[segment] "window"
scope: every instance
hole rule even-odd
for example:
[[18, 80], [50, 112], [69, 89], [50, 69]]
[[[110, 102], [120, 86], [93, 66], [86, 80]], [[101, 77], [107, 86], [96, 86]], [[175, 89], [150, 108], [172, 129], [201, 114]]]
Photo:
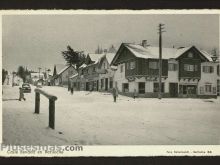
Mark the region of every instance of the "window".
[[211, 93], [211, 88], [212, 90], [211, 85], [205, 85], [205, 92], [210, 93]]
[[126, 68], [128, 71], [130, 67], [129, 64], [131, 63], [127, 62], [126, 64]]
[[105, 70], [105, 63], [103, 63], [103, 66]]
[[188, 58], [193, 58], [193, 53], [191, 52], [188, 53]]
[[110, 85], [109, 83], [110, 88], [113, 88], [113, 77], [110, 77]]
[[123, 65], [121, 65], [120, 67], [120, 71], [122, 74], [123, 70]]
[[184, 70], [187, 71], [198, 71], [198, 65], [186, 64], [184, 64]]
[[143, 82], [139, 82], [138, 87], [139, 85], [139, 92], [140, 94], [144, 94], [145, 92], [145, 83]]
[[204, 87], [200, 87], [200, 94], [204, 94]]
[[105, 87], [104, 86], [104, 79], [101, 79], [101, 88]]
[[203, 72], [206, 73], [213, 73], [214, 71], [214, 70], [213, 66], [203, 66]]
[[[154, 92], [159, 92], [159, 83], [154, 83]], [[164, 93], [164, 83], [162, 83], [161, 86], [161, 92]]]
[[198, 65], [194, 65], [194, 71], [198, 71]]
[[150, 61], [149, 64], [149, 68], [152, 69], [159, 69], [159, 62], [155, 61]]
[[129, 92], [129, 85], [130, 84], [126, 83], [121, 84], [124, 86], [122, 86], [123, 88], [123, 92]]
[[220, 73], [220, 68], [218, 64], [217, 69], [217, 74], [219, 77]]
[[177, 64], [171, 63], [169, 63], [168, 66], [168, 70], [171, 71], [176, 71], [177, 69]]
[[97, 71], [96, 70], [95, 66], [94, 68], [93, 66], [93, 72]]
[[213, 94], [216, 94], [216, 87], [213, 87]]
[[131, 61], [133, 62], [130, 62], [130, 67], [131, 71], [133, 69], [135, 69], [135, 61]]

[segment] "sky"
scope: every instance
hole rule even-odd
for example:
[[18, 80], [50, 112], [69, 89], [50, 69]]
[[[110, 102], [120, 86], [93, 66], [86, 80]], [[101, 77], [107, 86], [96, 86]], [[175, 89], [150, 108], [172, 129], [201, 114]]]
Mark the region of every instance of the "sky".
[[77, 14], [73, 15], [6, 15], [2, 17], [2, 63], [3, 68], [15, 72], [20, 64], [32, 70], [38, 71], [37, 67], [53, 69], [54, 64], [65, 64], [61, 52], [65, 50], [68, 44], [75, 50], [93, 53], [97, 47], [108, 48], [113, 44], [117, 49], [122, 42], [129, 43], [141, 43], [141, 41], [146, 39], [151, 46], [159, 46], [158, 35], [158, 23], [164, 23], [166, 32], [163, 35], [163, 47], [195, 46], [209, 52], [214, 48], [219, 48], [219, 20], [218, 15], [174, 15], [162, 15], [156, 14], [152, 15], [146, 14], [121, 15], [117, 14], [111, 15], [104, 14], [94, 15], [81, 15]]

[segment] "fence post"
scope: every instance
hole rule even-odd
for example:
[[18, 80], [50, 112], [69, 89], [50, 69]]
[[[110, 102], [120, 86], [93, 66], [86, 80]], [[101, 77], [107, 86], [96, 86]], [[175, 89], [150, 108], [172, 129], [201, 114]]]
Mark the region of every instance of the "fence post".
[[40, 110], [40, 93], [39, 92], [35, 92], [35, 113], [39, 114]]
[[49, 99], [49, 127], [53, 129], [55, 128], [55, 100], [53, 99]]

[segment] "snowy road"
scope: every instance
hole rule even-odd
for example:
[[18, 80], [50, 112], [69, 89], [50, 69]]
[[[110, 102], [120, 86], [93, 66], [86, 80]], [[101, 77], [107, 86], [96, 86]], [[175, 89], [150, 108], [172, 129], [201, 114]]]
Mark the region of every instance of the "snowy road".
[[57, 96], [55, 120], [55, 130], [48, 129], [48, 100], [43, 96], [41, 96], [40, 115], [34, 114], [34, 93], [32, 88], [32, 94], [26, 94], [27, 101], [18, 102], [18, 87], [12, 87], [3, 85], [3, 144], [30, 145], [60, 145], [71, 144], [94, 145], [150, 145], [148, 144], [157, 145], [162, 144], [166, 145], [173, 144], [186, 145], [201, 144], [220, 144], [220, 99], [211, 99], [207, 100], [197, 99], [164, 99], [160, 100], [152, 98], [145, 99], [143, 98], [135, 100], [120, 95], [117, 103], [114, 103], [111, 95], [97, 92], [90, 93], [86, 92], [74, 92], [74, 96], [69, 94], [66, 88], [58, 87], [43, 87], [43, 89]]

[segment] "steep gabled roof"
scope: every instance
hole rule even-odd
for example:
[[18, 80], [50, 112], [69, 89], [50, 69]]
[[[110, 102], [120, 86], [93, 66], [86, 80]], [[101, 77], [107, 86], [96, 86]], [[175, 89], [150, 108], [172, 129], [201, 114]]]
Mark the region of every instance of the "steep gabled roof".
[[78, 76], [78, 73], [75, 74], [68, 78], [70, 78], [70, 79], [74, 78]]
[[116, 53], [107, 53], [106, 54], [105, 53], [107, 60], [110, 65]]
[[105, 53], [100, 54], [90, 53], [88, 54], [90, 58], [93, 62], [97, 62], [104, 54]]
[[[150, 46], [146, 47], [146, 48], [140, 45], [136, 44], [126, 43], [122, 43], [119, 49], [114, 58], [111, 65], [113, 64], [113, 61], [115, 61], [118, 57], [120, 53], [119, 53], [123, 48], [127, 48], [135, 57], [140, 58], [148, 59], [151, 58], [159, 58], [159, 47], [154, 47]], [[192, 47], [174, 48], [162, 48], [162, 58], [165, 59], [176, 59], [186, 52], [191, 49], [196, 49], [199, 53], [200, 51], [201, 56], [202, 56], [208, 60], [208, 61], [212, 61], [211, 57], [208, 53], [203, 50], [200, 50], [195, 47], [196, 46], [190, 46]]]
[[74, 66], [67, 66], [63, 65], [65, 66], [61, 69], [62, 68], [58, 68], [60, 69], [57, 74], [58, 75], [62, 74], [64, 71], [71, 67], [73, 67], [75, 70]]

